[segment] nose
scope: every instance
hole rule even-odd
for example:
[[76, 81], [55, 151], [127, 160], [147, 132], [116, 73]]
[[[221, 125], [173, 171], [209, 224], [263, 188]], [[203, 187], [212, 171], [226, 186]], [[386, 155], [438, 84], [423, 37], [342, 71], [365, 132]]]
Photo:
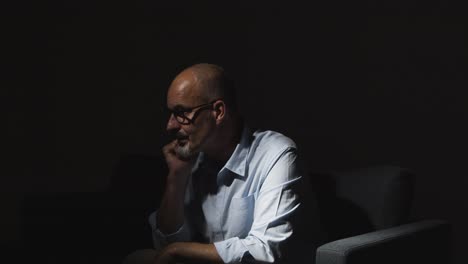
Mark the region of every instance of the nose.
[[180, 129], [180, 125], [175, 118], [173, 114], [170, 114], [169, 119], [167, 123], [166, 130], [170, 132], [171, 131], [176, 131]]

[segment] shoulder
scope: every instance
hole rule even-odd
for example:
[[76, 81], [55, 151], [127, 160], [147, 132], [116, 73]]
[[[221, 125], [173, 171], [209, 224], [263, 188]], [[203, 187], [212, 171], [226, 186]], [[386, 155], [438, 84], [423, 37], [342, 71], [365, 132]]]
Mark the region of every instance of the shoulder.
[[288, 152], [295, 152], [296, 148], [295, 142], [290, 138], [278, 132], [273, 131], [269, 130], [256, 130], [252, 135], [252, 142], [249, 153], [251, 160], [260, 160], [273, 162]]
[[279, 150], [279, 151], [288, 149], [292, 148], [295, 149], [296, 145], [294, 141], [290, 138], [278, 132], [269, 130], [256, 130], [253, 134], [253, 139], [252, 144], [259, 148], [267, 150]]
[[[295, 141], [281, 133], [269, 130], [256, 130], [252, 135], [252, 144], [249, 153], [247, 162], [248, 166], [248, 171], [259, 179], [259, 183], [263, 185], [264, 181], [268, 179], [269, 184], [279, 184], [298, 177], [296, 168], [297, 166], [297, 154]], [[271, 173], [273, 168], [277, 168], [274, 173]]]

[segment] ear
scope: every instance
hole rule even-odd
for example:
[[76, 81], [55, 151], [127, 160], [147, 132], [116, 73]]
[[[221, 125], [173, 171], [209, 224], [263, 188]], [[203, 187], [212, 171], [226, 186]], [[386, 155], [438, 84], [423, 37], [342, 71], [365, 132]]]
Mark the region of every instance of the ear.
[[213, 112], [215, 119], [216, 123], [219, 124], [223, 122], [226, 116], [226, 106], [224, 101], [220, 100], [219, 100], [213, 104]]

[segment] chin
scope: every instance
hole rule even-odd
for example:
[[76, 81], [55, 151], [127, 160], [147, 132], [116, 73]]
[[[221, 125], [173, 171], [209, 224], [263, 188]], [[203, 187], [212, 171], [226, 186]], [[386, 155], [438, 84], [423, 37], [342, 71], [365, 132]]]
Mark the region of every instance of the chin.
[[183, 146], [179, 146], [175, 149], [176, 153], [180, 158], [185, 159], [189, 159], [191, 158], [196, 154], [194, 150], [191, 148], [189, 143], [188, 143]]

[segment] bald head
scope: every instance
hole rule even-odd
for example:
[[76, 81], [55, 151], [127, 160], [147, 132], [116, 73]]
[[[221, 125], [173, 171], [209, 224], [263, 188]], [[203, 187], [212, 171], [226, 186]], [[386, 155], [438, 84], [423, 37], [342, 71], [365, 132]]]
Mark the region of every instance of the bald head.
[[189, 94], [193, 97], [199, 98], [200, 102], [209, 102], [218, 99], [223, 99], [224, 102], [232, 108], [235, 107], [235, 97], [234, 88], [231, 80], [229, 80], [223, 68], [217, 65], [204, 63], [200, 63], [189, 67], [179, 73], [172, 83], [170, 89], [176, 89], [181, 92]]
[[167, 95], [167, 108], [172, 112], [169, 117], [166, 129], [170, 133], [176, 136], [177, 140], [176, 154], [182, 157], [191, 157], [197, 153], [203, 152], [214, 159], [226, 161], [232, 153], [236, 147], [241, 134], [242, 124], [241, 126], [242, 119], [236, 108], [234, 88], [232, 84], [227, 77], [225, 72], [221, 67], [216, 65], [202, 63], [204, 64], [197, 64], [187, 68], [178, 74], [170, 86]]

